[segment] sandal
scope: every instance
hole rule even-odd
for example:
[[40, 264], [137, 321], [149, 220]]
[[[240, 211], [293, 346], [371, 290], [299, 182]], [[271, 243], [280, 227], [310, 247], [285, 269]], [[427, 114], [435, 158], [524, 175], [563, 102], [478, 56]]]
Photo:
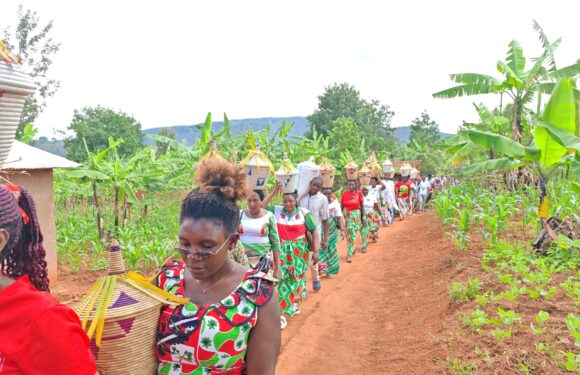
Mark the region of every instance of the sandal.
[[313, 281], [313, 291], [316, 292], [320, 291], [321, 287], [321, 283], [320, 280], [316, 280], [318, 281]]
[[347, 256], [345, 261], [348, 263], [352, 263], [352, 258], [351, 256]]
[[361, 253], [363, 253], [363, 254], [367, 252], [367, 249], [361, 249]]
[[285, 329], [288, 323], [287, 322], [285, 316], [282, 315], [280, 318], [281, 328], [281, 330]]

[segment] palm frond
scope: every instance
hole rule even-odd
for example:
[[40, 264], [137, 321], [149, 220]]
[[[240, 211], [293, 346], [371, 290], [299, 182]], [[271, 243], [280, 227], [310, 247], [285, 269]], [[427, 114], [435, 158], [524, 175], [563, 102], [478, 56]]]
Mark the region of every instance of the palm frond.
[[475, 84], [467, 84], [463, 85], [457, 86], [432, 94], [433, 97], [438, 98], [451, 98], [458, 97], [475, 95], [493, 93], [497, 93], [498, 91], [495, 87], [483, 84], [473, 85]]
[[564, 68], [551, 72], [546, 75], [546, 78], [551, 79], [558, 80], [574, 78], [580, 74], [580, 61]]
[[549, 70], [553, 71], [557, 70], [554, 57], [554, 52], [562, 39], [558, 39], [555, 43], [551, 44], [548, 39], [543, 30], [537, 21], [533, 19], [533, 28], [537, 31], [539, 35], [539, 39], [543, 47], [544, 51], [543, 55], [550, 68]]
[[520, 44], [516, 40], [512, 40], [509, 44], [508, 53], [506, 59], [508, 67], [509, 66], [516, 76], [520, 77], [524, 73], [525, 63], [525, 58], [523, 55], [523, 50]]
[[457, 83], [461, 83], [471, 85], [498, 85], [502, 82], [492, 76], [476, 73], [461, 73], [459, 74], [451, 74], [450, 77], [451, 80]]

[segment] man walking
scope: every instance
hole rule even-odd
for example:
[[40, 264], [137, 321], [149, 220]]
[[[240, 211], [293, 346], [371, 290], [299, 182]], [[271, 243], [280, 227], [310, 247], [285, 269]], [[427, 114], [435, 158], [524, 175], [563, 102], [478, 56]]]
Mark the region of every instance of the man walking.
[[[300, 207], [308, 209], [313, 215], [315, 219], [317, 228], [319, 232], [321, 240], [320, 247], [319, 245], [320, 250], [326, 249], [329, 236], [328, 233], [329, 229], [328, 222], [329, 217], [328, 208], [328, 200], [326, 196], [321, 193], [323, 182], [321, 177], [316, 177], [311, 180], [308, 193], [299, 199], [299, 205]], [[321, 285], [319, 273], [319, 265], [313, 265], [311, 260], [310, 262], [311, 272], [313, 283], [313, 290], [316, 292], [321, 289]]]

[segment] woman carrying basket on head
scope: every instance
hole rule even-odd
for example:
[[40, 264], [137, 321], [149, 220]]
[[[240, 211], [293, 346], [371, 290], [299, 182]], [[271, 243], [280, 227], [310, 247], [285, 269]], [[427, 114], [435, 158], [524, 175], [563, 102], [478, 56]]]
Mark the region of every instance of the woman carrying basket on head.
[[326, 276], [332, 276], [338, 274], [340, 265], [340, 259], [337, 248], [338, 242], [338, 230], [340, 229], [342, 239], [345, 240], [345, 229], [344, 220], [340, 204], [335, 196], [334, 196], [332, 188], [323, 188], [322, 192], [327, 198], [329, 203], [328, 206], [329, 219], [328, 224], [329, 227], [328, 232], [329, 237], [326, 249], [321, 249], [319, 252], [319, 261], [326, 265]]
[[177, 249], [181, 259], [165, 263], [155, 282], [162, 289], [177, 296], [190, 298], [190, 302], [176, 307], [168, 306], [162, 310], [159, 326], [157, 351], [159, 362], [158, 374], [226, 374], [230, 375], [255, 374], [274, 374], [280, 347], [280, 315], [273, 280], [265, 273], [242, 266], [228, 257], [228, 249], [232, 250], [238, 240], [240, 212], [236, 202], [246, 196], [245, 172], [241, 166], [235, 166], [223, 159], [209, 158], [199, 162], [196, 173], [196, 183], [198, 187], [190, 192], [181, 205], [180, 224]]
[[355, 243], [357, 232], [361, 232], [362, 248], [361, 252], [365, 254], [368, 243], [368, 239], [366, 233], [366, 222], [363, 201], [363, 194], [356, 189], [357, 183], [354, 179], [347, 181], [348, 190], [343, 192], [341, 198], [341, 204], [343, 208], [343, 213], [345, 218], [347, 230], [347, 253], [346, 262], [351, 263], [352, 261], [352, 256], [356, 253]]
[[[284, 193], [283, 198], [283, 206], [270, 206], [268, 209], [274, 212], [281, 243], [281, 273], [278, 288], [280, 307], [285, 315], [292, 316], [300, 313], [299, 307], [307, 295], [306, 278], [306, 273], [308, 269], [309, 251], [312, 251], [312, 261], [314, 265], [318, 265], [318, 245], [320, 241], [314, 217], [307, 209], [298, 207], [296, 193]], [[281, 189], [278, 183], [275, 189], [265, 198], [264, 205], [268, 205], [272, 198]]]
[[15, 185], [0, 185], [0, 374], [67, 374], [94, 375], [97, 370], [92, 356], [89, 351], [89, 341], [76, 314], [69, 308], [59, 303], [48, 293], [49, 285], [43, 240], [34, 203], [28, 191]]
[[278, 279], [280, 276], [280, 239], [278, 233], [274, 214], [261, 207], [264, 199], [264, 193], [260, 190], [255, 190], [250, 192], [247, 198], [248, 207], [240, 212], [240, 241], [243, 246], [248, 259], [252, 267], [257, 268], [260, 262], [264, 262], [269, 274]]

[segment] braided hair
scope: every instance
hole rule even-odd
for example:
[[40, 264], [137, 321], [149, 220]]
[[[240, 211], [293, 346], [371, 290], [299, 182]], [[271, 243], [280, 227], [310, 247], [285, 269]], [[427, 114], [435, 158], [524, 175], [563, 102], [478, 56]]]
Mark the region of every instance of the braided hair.
[[246, 183], [246, 172], [242, 166], [232, 164], [224, 159], [210, 157], [200, 161], [196, 168], [195, 183], [199, 186], [192, 190], [182, 202], [181, 207], [180, 222], [186, 219], [209, 219], [223, 226], [228, 234], [234, 233], [239, 227], [240, 214], [237, 202], [246, 197], [248, 190]]
[[35, 204], [28, 190], [14, 185], [0, 185], [0, 228], [6, 230], [9, 234], [9, 239], [4, 248], [0, 250], [0, 268], [8, 277], [15, 278], [27, 275], [32, 285], [42, 291], [49, 291], [49, 284], [46, 258], [46, 252], [42, 244], [43, 238], [38, 221]]

